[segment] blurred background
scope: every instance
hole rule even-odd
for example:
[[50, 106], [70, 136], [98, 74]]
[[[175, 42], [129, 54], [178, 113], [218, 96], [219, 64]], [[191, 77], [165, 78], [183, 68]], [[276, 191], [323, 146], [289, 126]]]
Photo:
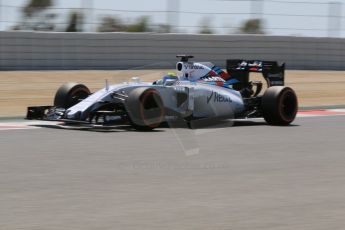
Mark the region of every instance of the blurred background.
[[256, 34], [324, 37], [343, 37], [345, 17], [343, 14], [345, 1], [341, 0], [334, 1], [326, 0], [304, 0], [300, 1], [294, 0], [165, 0], [148, 0], [144, 1], [132, 0], [121, 1], [97, 0], [0, 0], [0, 30], [4, 31], [15, 30], [24, 30], [70, 32], [146, 32], [169, 33], [230, 34]]
[[264, 60], [275, 60], [286, 62], [288, 69], [331, 70], [345, 70], [345, 17], [344, 13], [345, 0], [300, 0], [148, 0], [144, 1], [134, 0], [116, 1], [100, 0], [0, 0], [0, 70], [73, 70], [96, 69], [125, 69], [142, 68], [155, 69], [164, 68], [169, 69], [174, 68], [176, 61], [175, 54], [193, 54], [197, 60], [210, 61], [224, 68], [226, 59], [232, 58]]

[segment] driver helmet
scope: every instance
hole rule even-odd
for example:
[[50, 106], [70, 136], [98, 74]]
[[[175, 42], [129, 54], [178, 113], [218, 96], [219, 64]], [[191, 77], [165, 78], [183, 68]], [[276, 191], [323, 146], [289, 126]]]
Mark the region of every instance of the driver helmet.
[[165, 81], [168, 80], [177, 80], [178, 78], [176, 74], [177, 73], [171, 72], [168, 73], [168, 74], [163, 77], [163, 83], [167, 82]]

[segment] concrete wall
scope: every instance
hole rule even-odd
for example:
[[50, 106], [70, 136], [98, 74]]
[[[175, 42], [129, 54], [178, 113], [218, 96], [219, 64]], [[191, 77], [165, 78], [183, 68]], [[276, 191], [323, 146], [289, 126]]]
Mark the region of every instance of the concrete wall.
[[289, 69], [318, 69], [345, 70], [345, 39], [331, 38], [314, 38], [279, 36], [218, 35], [203, 35], [127, 33], [44, 33], [22, 32], [0, 32], [0, 70], [20, 70], [71, 69], [117, 69], [140, 68], [174, 68], [176, 61], [175, 54], [193, 54], [198, 61], [210, 61], [223, 67], [226, 59], [233, 58], [275, 60], [286, 62]]

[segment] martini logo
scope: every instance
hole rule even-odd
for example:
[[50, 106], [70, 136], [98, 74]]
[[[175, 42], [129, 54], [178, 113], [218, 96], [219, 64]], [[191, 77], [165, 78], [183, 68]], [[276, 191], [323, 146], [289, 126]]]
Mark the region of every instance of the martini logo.
[[212, 91], [211, 95], [207, 97], [207, 104], [211, 102], [213, 98], [213, 102], [226, 103], [232, 103], [232, 101], [230, 97], [227, 97], [216, 92]]

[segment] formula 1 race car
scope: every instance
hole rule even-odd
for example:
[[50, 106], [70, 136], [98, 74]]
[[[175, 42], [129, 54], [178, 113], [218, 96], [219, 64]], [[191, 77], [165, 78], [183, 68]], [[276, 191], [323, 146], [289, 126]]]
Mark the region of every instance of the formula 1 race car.
[[[54, 101], [54, 106], [41, 106], [29, 107], [27, 113], [27, 119], [33, 119], [68, 122], [83, 125], [100, 126], [121, 125], [128, 124], [139, 130], [151, 130], [170, 119], [178, 118], [183, 120], [187, 123], [202, 119], [223, 119], [264, 118], [269, 125], [288, 125], [295, 120], [298, 108], [297, 97], [293, 89], [284, 86], [285, 64], [280, 65], [276, 62], [268, 61], [242, 60], [227, 60], [227, 70], [225, 71], [209, 62], [193, 62], [189, 61], [194, 56], [178, 55], [180, 61], [175, 65], [179, 75], [170, 74], [152, 83], [146, 83], [135, 77], [129, 82], [120, 84], [110, 85], [106, 82], [105, 87], [97, 92], [92, 93], [85, 85], [76, 83], [68, 83], [63, 85], [57, 90]], [[268, 87], [262, 94], [263, 83], [259, 81], [250, 81], [249, 72], [262, 73]]]

